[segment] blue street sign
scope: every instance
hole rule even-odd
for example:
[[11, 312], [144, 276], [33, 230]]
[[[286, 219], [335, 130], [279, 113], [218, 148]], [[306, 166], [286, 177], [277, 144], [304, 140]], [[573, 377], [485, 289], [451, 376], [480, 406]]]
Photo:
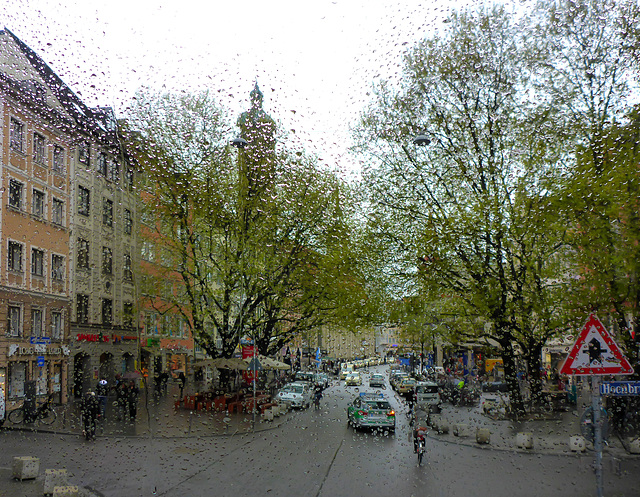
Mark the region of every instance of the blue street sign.
[[33, 344], [50, 344], [51, 342], [51, 338], [49, 337], [43, 337], [31, 336], [30, 339], [30, 343]]
[[623, 396], [633, 396], [640, 395], [640, 382], [609, 382], [607, 383], [602, 383], [600, 386], [600, 392], [602, 395]]
[[43, 356], [37, 356], [36, 366], [41, 367], [45, 365], [45, 357]]

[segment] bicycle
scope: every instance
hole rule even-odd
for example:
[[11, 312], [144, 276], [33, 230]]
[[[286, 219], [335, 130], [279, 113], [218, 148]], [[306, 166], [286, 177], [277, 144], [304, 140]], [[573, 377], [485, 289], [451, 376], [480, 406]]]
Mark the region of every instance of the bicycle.
[[37, 407], [36, 411], [33, 415], [33, 419], [29, 420], [26, 414], [24, 404], [8, 413], [8, 420], [12, 423], [17, 424], [26, 423], [30, 423], [38, 421], [46, 425], [50, 425], [55, 422], [57, 415], [52, 406], [53, 400], [53, 394], [50, 394], [44, 403]]
[[420, 466], [422, 462], [424, 456], [425, 448], [425, 438], [424, 436], [420, 436], [417, 440], [417, 450], [418, 466]]

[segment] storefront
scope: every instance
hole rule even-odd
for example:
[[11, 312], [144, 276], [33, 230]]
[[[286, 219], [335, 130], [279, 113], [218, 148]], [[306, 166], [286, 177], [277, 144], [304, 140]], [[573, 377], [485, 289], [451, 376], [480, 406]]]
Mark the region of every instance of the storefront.
[[45, 397], [50, 394], [54, 394], [54, 403], [65, 403], [67, 399], [67, 390], [63, 387], [67, 384], [68, 370], [68, 362], [70, 351], [66, 345], [52, 344], [45, 338], [38, 338], [39, 343], [21, 342], [12, 343], [8, 345], [6, 357], [0, 365], [0, 386], [6, 395], [8, 408], [25, 397], [25, 382], [34, 381], [36, 388], [36, 396]]
[[72, 360], [73, 380], [71, 386], [74, 397], [80, 397], [87, 391], [96, 387], [98, 381], [105, 378], [110, 384], [114, 384], [116, 375], [136, 370], [136, 360], [138, 356], [138, 341], [135, 335], [121, 335], [113, 333], [108, 334], [102, 333], [77, 333], [71, 350]]

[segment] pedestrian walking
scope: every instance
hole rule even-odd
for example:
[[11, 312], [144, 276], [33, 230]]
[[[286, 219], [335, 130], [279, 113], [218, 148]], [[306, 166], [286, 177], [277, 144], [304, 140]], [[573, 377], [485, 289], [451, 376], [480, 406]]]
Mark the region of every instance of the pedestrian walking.
[[116, 393], [118, 414], [117, 419], [119, 421], [124, 419], [128, 411], [128, 387], [125, 381], [121, 381], [117, 387]]
[[183, 398], [183, 394], [186, 382], [186, 378], [183, 372], [181, 371], [178, 376], [178, 380], [180, 391], [180, 400], [181, 402]]
[[107, 398], [109, 390], [108, 383], [106, 379], [101, 379], [98, 383], [96, 387], [96, 394], [98, 398], [100, 407], [100, 414], [104, 420], [106, 416], [106, 410]]
[[136, 416], [137, 412], [137, 406], [138, 402], [139, 388], [135, 384], [133, 380], [131, 380], [128, 387], [128, 404], [129, 414], [131, 421], [135, 421]]
[[95, 439], [96, 433], [96, 426], [100, 411], [100, 404], [95, 392], [89, 390], [83, 399], [81, 408], [84, 428], [84, 434], [87, 440], [91, 440]]

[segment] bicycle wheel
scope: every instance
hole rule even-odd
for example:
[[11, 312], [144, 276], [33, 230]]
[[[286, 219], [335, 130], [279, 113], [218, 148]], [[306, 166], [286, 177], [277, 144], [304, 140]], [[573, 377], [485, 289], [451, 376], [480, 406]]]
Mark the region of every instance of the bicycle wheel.
[[43, 411], [39, 414], [39, 420], [42, 424], [49, 425], [53, 424], [56, 419], [57, 415], [53, 409], [50, 408]]
[[10, 412], [8, 416], [9, 421], [15, 424], [19, 424], [23, 422], [24, 420], [24, 410], [23, 408], [19, 408]]
[[419, 467], [421, 465], [424, 453], [423, 450], [422, 451], [419, 447], [418, 452], [418, 463]]

